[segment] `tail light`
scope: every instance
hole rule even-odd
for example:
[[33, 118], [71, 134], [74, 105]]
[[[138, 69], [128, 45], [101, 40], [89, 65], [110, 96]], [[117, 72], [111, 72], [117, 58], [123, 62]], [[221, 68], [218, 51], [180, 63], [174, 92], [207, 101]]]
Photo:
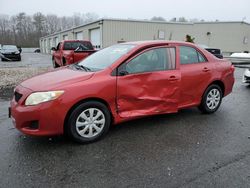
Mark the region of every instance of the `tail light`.
[[231, 72], [234, 72], [235, 70], [234, 64], [233, 66], [232, 64], [230, 68]]

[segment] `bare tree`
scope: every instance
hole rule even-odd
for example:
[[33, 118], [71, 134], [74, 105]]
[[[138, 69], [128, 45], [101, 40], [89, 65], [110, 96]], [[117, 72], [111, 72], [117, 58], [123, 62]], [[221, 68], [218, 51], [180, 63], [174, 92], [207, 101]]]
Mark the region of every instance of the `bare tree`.
[[178, 22], [188, 22], [188, 20], [184, 17], [180, 17], [178, 20]]
[[83, 22], [83, 24], [92, 22], [98, 19], [100, 17], [95, 13], [85, 13], [87, 14], [83, 14], [82, 18]]
[[48, 14], [50, 15], [47, 15], [45, 19], [46, 25], [47, 34], [48, 33], [53, 33], [61, 30], [60, 25], [60, 20], [57, 15], [52, 14]]
[[65, 17], [59, 17], [53, 14], [46, 15], [46, 16], [39, 12], [38, 12], [31, 16], [27, 15], [23, 12], [22, 12], [14, 16], [9, 17], [8, 15], [0, 15], [0, 44], [14, 44], [19, 45], [25, 47], [34, 47], [39, 45], [39, 38], [48, 34], [50, 34], [58, 31], [67, 29], [87, 23], [97, 20], [99, 17], [96, 13], [88, 13], [84, 14], [76, 13], [72, 16]]
[[171, 19], [170, 18], [170, 22], [176, 22], [177, 20], [177, 18], [175, 17]]
[[149, 20], [154, 21], [160, 21], [165, 22], [166, 21], [165, 18], [158, 16], [160, 17], [155, 16], [153, 17]]

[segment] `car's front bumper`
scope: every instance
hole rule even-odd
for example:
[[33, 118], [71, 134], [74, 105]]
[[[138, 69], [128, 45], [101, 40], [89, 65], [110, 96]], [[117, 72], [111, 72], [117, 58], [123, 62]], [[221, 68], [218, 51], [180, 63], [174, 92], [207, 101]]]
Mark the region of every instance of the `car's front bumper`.
[[56, 101], [45, 102], [38, 105], [32, 106], [24, 106], [24, 102], [27, 97], [31, 92], [27, 89], [19, 86], [17, 92], [21, 93], [22, 97], [17, 101], [15, 97], [11, 101], [10, 106], [10, 110], [9, 114], [11, 118], [14, 125], [17, 129], [25, 134], [35, 136], [46, 136], [63, 134], [64, 126], [64, 119], [66, 115], [62, 112], [60, 102], [55, 100]]
[[7, 60], [20, 60], [21, 59], [21, 55], [19, 54], [1, 54], [3, 55], [2, 59]]

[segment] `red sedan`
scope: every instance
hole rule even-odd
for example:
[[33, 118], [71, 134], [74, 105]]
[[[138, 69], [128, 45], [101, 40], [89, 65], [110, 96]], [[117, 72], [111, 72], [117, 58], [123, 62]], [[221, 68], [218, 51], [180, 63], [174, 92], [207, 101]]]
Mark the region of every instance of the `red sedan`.
[[204, 113], [214, 113], [219, 107], [223, 97], [232, 92], [234, 81], [234, 68], [229, 61], [217, 58], [207, 51], [191, 43], [167, 41], [145, 41], [143, 42], [132, 42], [114, 45], [99, 51], [85, 59], [79, 63], [75, 64], [36, 76], [21, 83], [15, 90], [14, 96], [11, 102], [10, 115], [16, 128], [25, 134], [37, 136], [56, 135], [66, 133], [74, 140], [81, 143], [93, 142], [99, 139], [107, 133], [111, 124], [116, 124], [128, 120], [150, 115], [170, 113], [174, 113], [181, 109], [197, 106]]

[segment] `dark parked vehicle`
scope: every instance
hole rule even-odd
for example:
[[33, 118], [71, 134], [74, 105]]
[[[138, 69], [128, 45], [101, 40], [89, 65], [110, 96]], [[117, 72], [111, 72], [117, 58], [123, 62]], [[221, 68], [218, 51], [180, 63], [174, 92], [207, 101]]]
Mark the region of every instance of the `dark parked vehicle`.
[[218, 58], [223, 59], [223, 56], [221, 50], [217, 48], [212, 48], [205, 45], [198, 45], [203, 48]]
[[220, 49], [212, 48], [205, 48], [205, 49], [218, 58], [223, 59], [223, 56]]
[[34, 53], [40, 53], [40, 49], [39, 48], [35, 50]]
[[1, 55], [1, 60], [3, 61], [5, 60], [10, 61], [14, 60], [21, 61], [21, 53], [17, 47], [18, 46], [12, 45], [3, 45], [0, 51]]

